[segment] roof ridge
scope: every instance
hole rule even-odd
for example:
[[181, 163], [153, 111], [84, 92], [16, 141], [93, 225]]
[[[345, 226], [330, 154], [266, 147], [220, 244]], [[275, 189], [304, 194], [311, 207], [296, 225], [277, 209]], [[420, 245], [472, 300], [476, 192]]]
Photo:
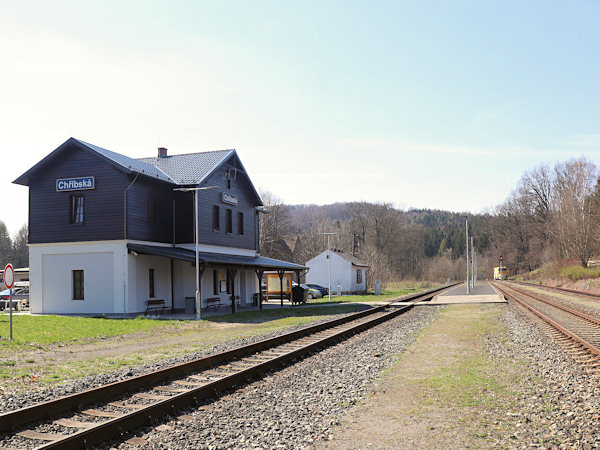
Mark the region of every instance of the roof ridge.
[[150, 156], [148, 157], [136, 158], [137, 160], [148, 159], [157, 159], [167, 158], [167, 159], [171, 157], [182, 156], [194, 155], [211, 153], [224, 152], [231, 152], [236, 150], [234, 149], [224, 149], [220, 150], [214, 150], [195, 152], [187, 153], [183, 153], [171, 155], [167, 155], [166, 157]]

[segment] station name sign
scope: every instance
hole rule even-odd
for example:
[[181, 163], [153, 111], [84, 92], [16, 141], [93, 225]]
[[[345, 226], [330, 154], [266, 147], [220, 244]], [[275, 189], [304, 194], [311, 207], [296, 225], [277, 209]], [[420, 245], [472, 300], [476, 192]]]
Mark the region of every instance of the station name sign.
[[235, 195], [230, 194], [223, 192], [222, 195], [222, 202], [225, 203], [232, 205], [238, 205], [238, 197]]
[[59, 192], [81, 190], [86, 190], [95, 189], [95, 180], [93, 176], [88, 176], [86, 177], [71, 178], [59, 179], [56, 180], [56, 191]]

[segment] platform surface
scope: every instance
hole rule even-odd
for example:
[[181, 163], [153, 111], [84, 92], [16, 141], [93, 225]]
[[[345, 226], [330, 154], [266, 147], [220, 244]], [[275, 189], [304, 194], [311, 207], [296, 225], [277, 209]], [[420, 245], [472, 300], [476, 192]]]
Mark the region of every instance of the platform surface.
[[478, 281], [473, 289], [472, 287], [470, 295], [466, 293], [466, 284], [462, 284], [442, 294], [440, 294], [434, 297], [429, 304], [453, 304], [476, 303], [506, 303], [506, 300], [486, 281]]

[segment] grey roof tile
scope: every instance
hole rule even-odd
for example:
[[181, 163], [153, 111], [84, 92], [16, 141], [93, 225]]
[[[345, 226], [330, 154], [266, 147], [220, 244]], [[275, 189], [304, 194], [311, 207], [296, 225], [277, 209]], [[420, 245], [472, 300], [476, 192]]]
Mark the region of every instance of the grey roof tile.
[[130, 158], [126, 156], [100, 147], [77, 139], [77, 141], [106, 158], [134, 172], [138, 173], [172, 183], [176, 183], [176, 181], [162, 170], [151, 163], [141, 160]]
[[346, 260], [352, 263], [353, 265], [361, 267], [368, 267], [368, 264], [365, 263], [356, 257], [352, 255], [343, 252], [337, 251], [334, 250], [335, 253]]
[[155, 166], [165, 173], [176, 183], [180, 185], [195, 185], [199, 184], [220, 164], [227, 158], [235, 152], [235, 150], [220, 150], [204, 152], [174, 155], [163, 157], [157, 157], [141, 158], [137, 160]]

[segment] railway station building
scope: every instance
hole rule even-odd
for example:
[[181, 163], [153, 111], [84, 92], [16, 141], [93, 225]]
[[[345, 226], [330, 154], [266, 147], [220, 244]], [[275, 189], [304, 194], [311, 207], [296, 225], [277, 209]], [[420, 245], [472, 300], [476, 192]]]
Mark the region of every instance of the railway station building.
[[[259, 245], [259, 214], [263, 213], [261, 200], [235, 150], [225, 150], [175, 155], [169, 155], [167, 149], [159, 147], [157, 156], [135, 159], [71, 137], [13, 182], [29, 187], [30, 306], [32, 313], [86, 314], [132, 314], [145, 312], [151, 299], [161, 299], [168, 311], [185, 311], [196, 292], [196, 253], [195, 232], [197, 220], [201, 308], [221, 304], [235, 311], [236, 307], [260, 303], [260, 284], [264, 271], [291, 271], [299, 273], [307, 269], [303, 266], [261, 256]], [[195, 213], [194, 194], [181, 188], [216, 187], [198, 191], [198, 208]]]

